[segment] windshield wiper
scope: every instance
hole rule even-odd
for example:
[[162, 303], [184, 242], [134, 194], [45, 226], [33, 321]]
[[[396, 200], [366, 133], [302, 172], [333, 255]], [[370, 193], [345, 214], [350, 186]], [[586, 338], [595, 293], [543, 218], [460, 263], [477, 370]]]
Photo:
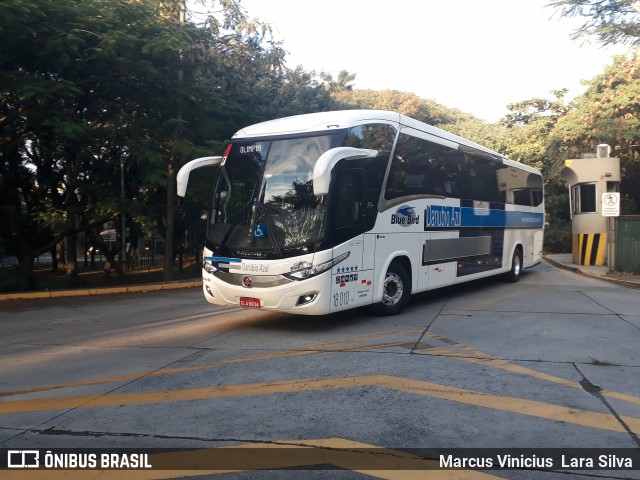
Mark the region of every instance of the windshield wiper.
[[256, 210], [257, 205], [264, 193], [266, 186], [266, 181], [265, 179], [259, 193], [257, 197], [253, 197], [258, 184], [258, 182], [255, 183], [250, 196], [251, 209], [250, 228], [251, 241], [252, 247], [255, 245], [255, 237], [254, 233]]

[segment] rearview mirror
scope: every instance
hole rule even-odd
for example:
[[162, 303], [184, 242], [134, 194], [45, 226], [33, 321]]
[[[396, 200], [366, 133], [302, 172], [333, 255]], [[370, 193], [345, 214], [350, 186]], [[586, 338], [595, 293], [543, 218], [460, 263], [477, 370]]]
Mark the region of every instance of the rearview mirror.
[[319, 197], [328, 193], [332, 170], [341, 159], [352, 160], [377, 156], [378, 150], [361, 149], [350, 147], [338, 147], [329, 150], [322, 154], [318, 159], [315, 165], [313, 175], [313, 191], [315, 196]]
[[215, 166], [220, 164], [222, 160], [223, 156], [213, 156], [209, 157], [204, 157], [198, 158], [187, 163], [179, 170], [176, 178], [177, 184], [177, 193], [180, 197], [184, 197], [186, 193], [189, 176], [191, 171], [206, 166]]

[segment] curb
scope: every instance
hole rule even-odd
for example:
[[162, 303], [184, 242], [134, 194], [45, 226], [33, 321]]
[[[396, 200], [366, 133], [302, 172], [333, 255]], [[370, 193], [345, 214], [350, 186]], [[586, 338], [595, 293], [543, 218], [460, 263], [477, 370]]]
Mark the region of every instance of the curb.
[[581, 267], [566, 264], [553, 259], [546, 256], [542, 257], [549, 263], [557, 267], [577, 273], [586, 276], [598, 279], [612, 283], [628, 287], [635, 288], [640, 288], [640, 281], [632, 281], [610, 277], [603, 275], [596, 274], [584, 269], [579, 268]]
[[4, 294], [0, 294], [0, 302], [10, 300], [38, 299], [55, 298], [82, 296], [89, 296], [144, 292], [166, 290], [180, 289], [200, 287], [203, 281], [198, 281], [185, 281], [157, 284], [149, 284], [85, 289], [69, 290], [58, 290], [39, 292], [20, 292]]

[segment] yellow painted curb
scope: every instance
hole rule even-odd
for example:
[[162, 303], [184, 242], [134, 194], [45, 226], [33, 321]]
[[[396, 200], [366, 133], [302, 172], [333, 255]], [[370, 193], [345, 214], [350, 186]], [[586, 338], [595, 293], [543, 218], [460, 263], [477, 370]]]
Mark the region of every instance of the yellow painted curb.
[[4, 294], [0, 294], [0, 301], [11, 300], [34, 299], [56, 298], [80, 296], [90, 296], [129, 293], [188, 288], [201, 287], [202, 281], [198, 281], [188, 281], [154, 284], [131, 285], [127, 286], [85, 289], [69, 290], [56, 290], [40, 292], [20, 292]]

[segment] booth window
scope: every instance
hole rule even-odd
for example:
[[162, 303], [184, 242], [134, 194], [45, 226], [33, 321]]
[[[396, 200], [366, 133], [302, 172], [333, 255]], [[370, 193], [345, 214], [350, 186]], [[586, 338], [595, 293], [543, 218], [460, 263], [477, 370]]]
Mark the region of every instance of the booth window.
[[572, 208], [573, 214], [592, 213], [597, 213], [596, 190], [596, 183], [582, 183], [584, 184], [579, 184], [572, 187]]

